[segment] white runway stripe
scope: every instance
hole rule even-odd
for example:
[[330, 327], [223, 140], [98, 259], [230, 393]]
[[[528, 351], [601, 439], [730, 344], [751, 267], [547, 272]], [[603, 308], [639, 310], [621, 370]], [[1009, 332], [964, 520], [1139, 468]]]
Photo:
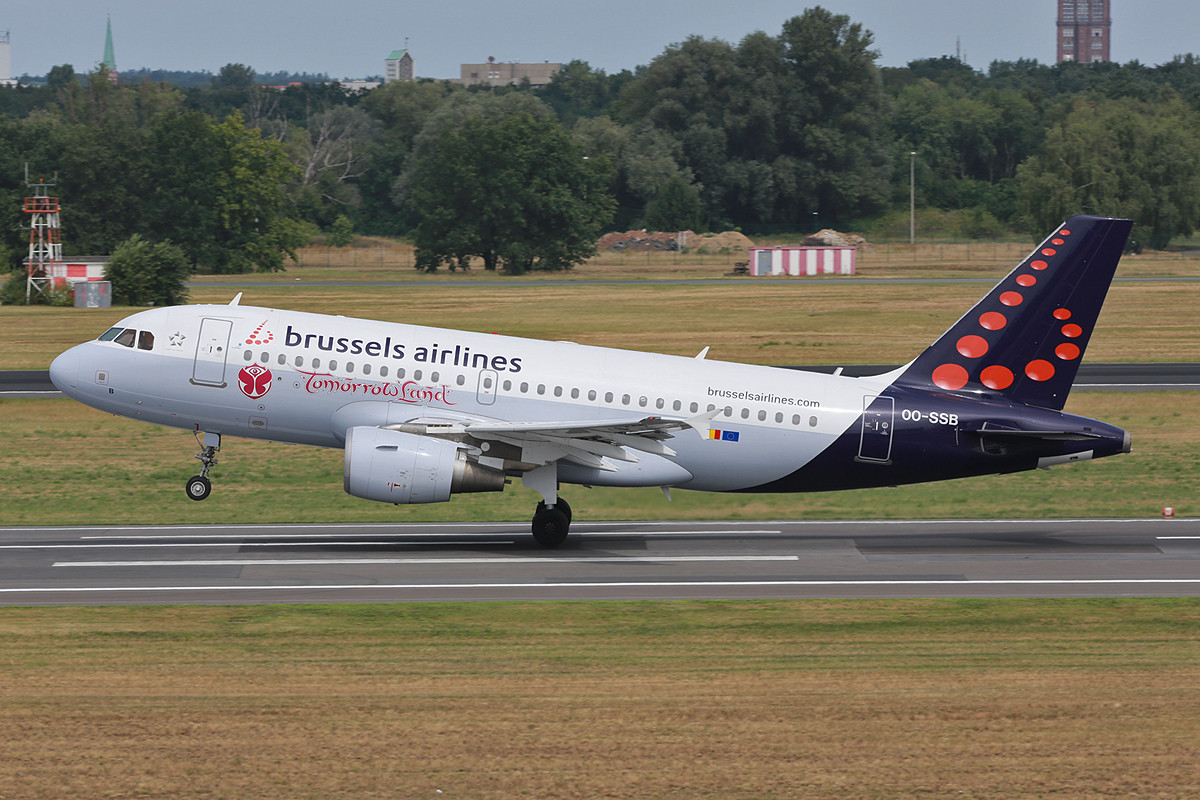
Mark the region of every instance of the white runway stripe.
[[597, 563], [620, 563], [643, 562], [654, 563], [798, 561], [799, 555], [762, 556], [731, 556], [648, 556], [560, 557], [539, 556], [527, 557], [370, 558], [352, 559], [245, 559], [197, 560], [93, 561], [54, 562], [54, 567], [135, 567], [158, 566], [230, 566], [298, 565], [370, 565], [375, 564], [398, 565], [488, 564]]

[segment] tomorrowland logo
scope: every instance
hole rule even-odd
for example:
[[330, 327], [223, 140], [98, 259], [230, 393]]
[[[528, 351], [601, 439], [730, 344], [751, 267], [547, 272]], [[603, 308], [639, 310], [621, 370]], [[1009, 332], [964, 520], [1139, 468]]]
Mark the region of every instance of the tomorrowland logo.
[[389, 398], [409, 404], [419, 404], [440, 403], [451, 406], [458, 404], [448, 398], [452, 389], [445, 385], [429, 385], [423, 386], [414, 381], [407, 381], [403, 383], [380, 383], [355, 381], [334, 376], [329, 373], [313, 373], [300, 370], [301, 374], [307, 376], [304, 386], [308, 394], [361, 394]]
[[271, 387], [272, 375], [270, 369], [260, 365], [254, 364], [241, 369], [238, 375], [238, 381], [239, 387], [243, 394], [251, 399], [259, 399], [268, 393]]

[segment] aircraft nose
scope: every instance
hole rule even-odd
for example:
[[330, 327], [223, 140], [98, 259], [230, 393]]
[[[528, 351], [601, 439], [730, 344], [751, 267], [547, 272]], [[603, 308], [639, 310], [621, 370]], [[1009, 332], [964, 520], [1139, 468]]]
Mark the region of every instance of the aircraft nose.
[[49, 368], [50, 379], [59, 390], [66, 393], [76, 384], [79, 367], [79, 354], [76, 348], [71, 348], [55, 358]]

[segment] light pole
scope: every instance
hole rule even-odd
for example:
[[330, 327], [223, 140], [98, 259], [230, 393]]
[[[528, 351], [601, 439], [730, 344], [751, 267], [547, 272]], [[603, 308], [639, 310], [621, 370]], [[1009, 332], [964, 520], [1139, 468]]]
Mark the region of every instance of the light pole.
[[915, 161], [916, 151], [910, 151], [910, 245], [915, 244]]

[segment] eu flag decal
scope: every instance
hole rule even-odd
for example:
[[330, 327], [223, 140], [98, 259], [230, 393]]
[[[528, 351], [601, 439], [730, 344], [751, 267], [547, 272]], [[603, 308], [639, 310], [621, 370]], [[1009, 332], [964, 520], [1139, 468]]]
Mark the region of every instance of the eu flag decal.
[[739, 432], [726, 430], [710, 429], [710, 439], [731, 442], [739, 442]]

